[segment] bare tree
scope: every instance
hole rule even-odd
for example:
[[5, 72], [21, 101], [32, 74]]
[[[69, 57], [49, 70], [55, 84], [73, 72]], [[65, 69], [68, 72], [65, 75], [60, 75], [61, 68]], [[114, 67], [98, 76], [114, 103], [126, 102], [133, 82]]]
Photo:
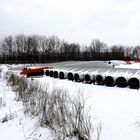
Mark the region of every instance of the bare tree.
[[47, 61], [55, 61], [56, 59], [56, 55], [59, 51], [60, 47], [61, 42], [60, 44], [60, 39], [56, 36], [50, 36], [52, 37], [48, 37], [45, 42], [46, 44], [45, 52]]
[[97, 53], [103, 52], [107, 49], [107, 45], [104, 43], [97, 39], [93, 39], [91, 42], [90, 47], [90, 51], [93, 52], [99, 52]]
[[133, 52], [133, 47], [126, 47], [125, 50], [125, 55], [128, 59], [129, 58], [132, 56]]
[[25, 35], [21, 34], [20, 34], [16, 36], [15, 37], [15, 45], [16, 51], [15, 49], [16, 53], [15, 51], [16, 55], [16, 61], [18, 62], [22, 62], [20, 61], [25, 62], [26, 50], [27, 46], [26, 48], [27, 41], [27, 37]]
[[111, 52], [115, 52], [113, 53], [117, 52], [124, 53], [124, 49], [125, 47], [121, 45], [113, 45], [111, 48]]
[[7, 59], [10, 64], [12, 61], [13, 53], [14, 55], [13, 48], [13, 37], [11, 36], [7, 36], [9, 37], [5, 37], [2, 42], [1, 47], [2, 55], [4, 56], [5, 62]]
[[80, 50], [80, 45], [75, 43], [71, 43], [65, 42], [63, 41], [61, 46], [60, 51], [62, 59], [67, 60], [79, 60]]
[[140, 46], [136, 46], [133, 50], [133, 54], [132, 52], [133, 56], [133, 59], [137, 59], [140, 58]]

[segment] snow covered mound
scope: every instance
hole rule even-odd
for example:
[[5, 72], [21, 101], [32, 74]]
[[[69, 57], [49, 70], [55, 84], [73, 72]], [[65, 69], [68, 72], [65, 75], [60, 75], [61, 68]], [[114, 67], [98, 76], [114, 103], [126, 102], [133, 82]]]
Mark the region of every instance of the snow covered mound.
[[127, 65], [125, 64], [121, 64], [117, 66], [115, 67], [117, 68], [123, 68], [136, 69], [140, 69], [140, 63], [134, 63], [130, 64]]

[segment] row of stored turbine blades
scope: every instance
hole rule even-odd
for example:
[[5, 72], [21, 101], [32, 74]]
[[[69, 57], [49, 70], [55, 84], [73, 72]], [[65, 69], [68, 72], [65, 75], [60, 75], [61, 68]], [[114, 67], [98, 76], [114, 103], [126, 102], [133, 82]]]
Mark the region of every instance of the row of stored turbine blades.
[[119, 68], [115, 68], [115, 65], [118, 65], [118, 63], [111, 64], [107, 62], [101, 61], [91, 61], [87, 62], [85, 61], [75, 62], [69, 61], [71, 62], [65, 62], [49, 64], [49, 66], [54, 67], [50, 69], [44, 69], [44, 72], [46, 76], [49, 76], [55, 78], [66, 79], [77, 82], [82, 82], [91, 84], [91, 83], [99, 85], [105, 85], [111, 87], [115, 86], [120, 87], [128, 87], [132, 89], [139, 89], [140, 85], [140, 80], [139, 82], [140, 76], [140, 70], [138, 69], [133, 69]]

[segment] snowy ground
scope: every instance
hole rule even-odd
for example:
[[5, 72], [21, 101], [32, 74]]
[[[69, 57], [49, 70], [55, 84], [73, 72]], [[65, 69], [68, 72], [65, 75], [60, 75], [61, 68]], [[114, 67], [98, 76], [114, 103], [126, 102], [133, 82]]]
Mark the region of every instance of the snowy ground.
[[[140, 108], [139, 110], [140, 102], [140, 90], [136, 90], [127, 88], [109, 87], [94, 85], [85, 84], [72, 82], [67, 80], [61, 80], [48, 77], [44, 76], [45, 77], [36, 79], [41, 83], [45, 85], [49, 85], [50, 90], [55, 87], [62, 88], [68, 91], [70, 95], [74, 97], [79, 89], [82, 92], [86, 101], [87, 106], [89, 106], [93, 124], [99, 122], [100, 122], [102, 126], [102, 130], [100, 140], [140, 140]], [[12, 119], [4, 123], [0, 123], [0, 140], [26, 140], [28, 136], [30, 139], [47, 140], [52, 140], [49, 130], [43, 128], [39, 128], [36, 123], [36, 119], [32, 119], [27, 116], [24, 116], [22, 103], [15, 101], [15, 95], [12, 91], [10, 87], [7, 86], [5, 80], [2, 78], [0, 78], [0, 87], [1, 91], [0, 93], [0, 97], [4, 98], [6, 105], [0, 109], [0, 120], [7, 114], [12, 114]], [[140, 62], [135, 64], [127, 65], [122, 64], [116, 67], [126, 68], [128, 67], [131, 68], [140, 68]], [[1, 66], [4, 70], [7, 67]], [[38, 129], [34, 132], [37, 127]]]
[[[39, 140], [52, 140], [51, 132], [48, 129], [44, 128], [40, 128], [37, 123], [37, 118], [32, 119], [32, 118], [29, 117], [24, 115], [23, 110], [23, 106], [21, 101], [18, 101], [18, 103], [15, 99], [15, 94], [12, 90], [10, 86], [7, 85], [5, 80], [3, 77], [3, 72], [2, 72], [0, 80], [0, 99], [4, 99], [3, 100], [3, 106], [0, 106], [0, 140], [34, 140], [32, 139]], [[7, 68], [8, 67], [3, 66], [2, 67], [6, 72]], [[6, 119], [7, 117], [7, 121], [3, 122]], [[1, 100], [0, 101], [1, 103]]]

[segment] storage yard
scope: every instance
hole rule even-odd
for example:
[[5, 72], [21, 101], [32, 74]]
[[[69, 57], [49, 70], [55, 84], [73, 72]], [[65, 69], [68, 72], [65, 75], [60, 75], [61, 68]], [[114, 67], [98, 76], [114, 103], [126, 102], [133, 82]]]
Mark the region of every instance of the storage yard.
[[[123, 61], [111, 61], [111, 63], [99, 61], [100, 62], [88, 62], [65, 62], [49, 64], [44, 64], [28, 66], [26, 67], [31, 69], [36, 68], [44, 67], [45, 66], [50, 67], [50, 69], [44, 69], [44, 75], [40, 75], [34, 76], [34, 74], [28, 75], [28, 80], [38, 81], [42, 86], [45, 90], [46, 84], [51, 92], [52, 88], [57, 88], [65, 90], [69, 93], [70, 96], [74, 98], [79, 90], [86, 102], [85, 106], [87, 110], [90, 108], [90, 115], [92, 123], [95, 128], [92, 135], [91, 139], [96, 139], [97, 135], [96, 127], [101, 125], [101, 129], [100, 140], [140, 140], [140, 112], [139, 108], [140, 104], [139, 75], [140, 63], [132, 63], [128, 65]], [[26, 140], [27, 138], [31, 139], [48, 140], [53, 140], [50, 130], [45, 128], [40, 127], [36, 130], [36, 118], [31, 118], [24, 115], [23, 111], [23, 107], [22, 103], [15, 100], [15, 95], [9, 86], [7, 86], [5, 81], [3, 77], [7, 71], [13, 72], [19, 74], [26, 65], [15, 65], [9, 66], [5, 65], [1, 65], [1, 75], [0, 84], [1, 90], [0, 97], [5, 99], [6, 105], [2, 108], [0, 108], [0, 121], [6, 113], [12, 112], [14, 114], [14, 118], [4, 123], [0, 123], [0, 136], [3, 140], [7, 140], [9, 138], [12, 140]]]

